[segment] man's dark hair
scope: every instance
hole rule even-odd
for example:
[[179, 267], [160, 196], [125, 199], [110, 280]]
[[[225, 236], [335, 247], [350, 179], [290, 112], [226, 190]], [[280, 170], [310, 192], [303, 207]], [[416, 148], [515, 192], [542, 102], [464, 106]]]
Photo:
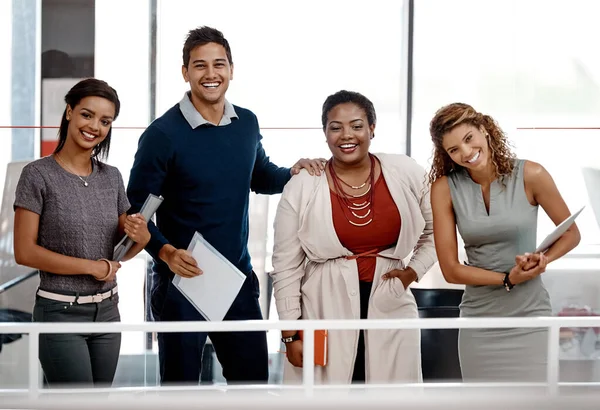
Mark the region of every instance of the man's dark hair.
[[190, 57], [190, 53], [195, 48], [210, 43], [215, 43], [224, 47], [228, 60], [231, 65], [233, 64], [230, 46], [228, 42], [224, 37], [221, 31], [207, 26], [202, 26], [197, 28], [196, 28], [189, 31], [186, 38], [183, 49], [183, 65], [188, 68]]

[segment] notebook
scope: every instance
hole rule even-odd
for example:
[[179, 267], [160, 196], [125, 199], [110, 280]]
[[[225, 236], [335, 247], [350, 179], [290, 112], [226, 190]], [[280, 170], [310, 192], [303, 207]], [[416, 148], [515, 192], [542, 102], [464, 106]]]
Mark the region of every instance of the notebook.
[[[327, 354], [327, 346], [328, 330], [315, 330], [314, 343], [314, 364], [318, 366], [326, 366], [328, 357]], [[300, 331], [299, 334], [301, 339], [303, 339], [303, 331]]]

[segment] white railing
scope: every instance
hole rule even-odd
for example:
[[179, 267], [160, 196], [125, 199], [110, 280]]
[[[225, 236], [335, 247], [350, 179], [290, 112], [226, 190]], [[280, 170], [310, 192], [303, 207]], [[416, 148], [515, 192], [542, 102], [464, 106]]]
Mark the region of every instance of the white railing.
[[[28, 334], [29, 348], [29, 379], [28, 392], [31, 398], [40, 395], [40, 368], [38, 360], [39, 350], [39, 335], [46, 333], [106, 333], [129, 332], [201, 332], [234, 331], [287, 330], [304, 330], [303, 375], [303, 385], [299, 387], [308, 395], [312, 395], [314, 389], [319, 387], [314, 385], [314, 331], [318, 329], [340, 330], [363, 329], [398, 329], [519, 328], [548, 328], [548, 345], [547, 380], [546, 384], [534, 384], [548, 387], [549, 394], [556, 394], [560, 385], [573, 385], [573, 383], [559, 383], [559, 332], [562, 327], [577, 328], [600, 327], [600, 317], [533, 317], [529, 318], [439, 318], [417, 319], [361, 320], [247, 321], [200, 322], [146, 322], [137, 324], [123, 323], [0, 323], [0, 334]], [[275, 388], [270, 386], [239, 386], [226, 388]], [[377, 388], [411, 386], [415, 385], [378, 385]], [[461, 383], [447, 383], [452, 387], [466, 385]], [[157, 389], [170, 390], [174, 388], [158, 387]], [[72, 392], [83, 392], [83, 389], [73, 389]], [[600, 383], [583, 383], [587, 385], [600, 385]], [[501, 383], [488, 385], [509, 386]], [[44, 394], [54, 389], [43, 389]], [[102, 390], [114, 391], [118, 389], [111, 388]], [[146, 387], [132, 390], [148, 390]], [[57, 392], [66, 393], [63, 388]], [[95, 392], [100, 389], [88, 389]], [[514, 383], [519, 386], [524, 384]]]

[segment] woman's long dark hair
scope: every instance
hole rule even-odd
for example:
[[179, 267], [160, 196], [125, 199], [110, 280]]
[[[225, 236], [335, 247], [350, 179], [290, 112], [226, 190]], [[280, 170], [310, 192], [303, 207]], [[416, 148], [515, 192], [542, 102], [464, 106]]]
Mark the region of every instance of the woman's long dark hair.
[[[93, 96], [105, 98], [114, 104], [115, 110], [115, 114], [113, 120], [115, 120], [119, 114], [120, 107], [120, 103], [117, 92], [104, 81], [93, 78], [88, 78], [79, 82], [71, 88], [65, 97], [65, 103], [73, 109], [79, 104], [82, 99]], [[69, 122], [67, 119], [67, 111], [68, 107], [65, 107], [62, 117], [58, 134], [59, 138], [59, 142], [54, 152], [55, 154], [61, 151], [65, 144], [67, 137]], [[107, 158], [109, 152], [112, 130], [112, 125], [105, 139], [99, 144], [94, 147], [91, 157], [103, 159]]]

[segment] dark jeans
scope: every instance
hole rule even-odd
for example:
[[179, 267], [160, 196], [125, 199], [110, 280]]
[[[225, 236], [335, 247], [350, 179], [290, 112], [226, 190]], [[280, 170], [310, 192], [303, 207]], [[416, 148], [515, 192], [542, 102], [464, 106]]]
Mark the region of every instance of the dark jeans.
[[[352, 383], [364, 383], [366, 379], [365, 366], [365, 353], [364, 330], [360, 330], [356, 357], [352, 379]], [[360, 303], [360, 319], [367, 319], [368, 309], [368, 305], [372, 286], [372, 282], [359, 281]]]
[[[121, 333], [106, 333], [104, 334], [41, 334], [39, 344], [39, 357], [46, 381], [51, 388], [76, 384], [83, 385], [96, 385], [102, 387], [110, 387], [114, 377], [120, 352], [121, 338]], [[117, 322], [121, 320], [118, 308], [118, 294], [111, 298], [106, 299], [99, 303], [81, 304], [73, 304], [46, 299], [38, 296], [35, 303], [33, 315], [33, 322]]]
[[[207, 336], [211, 339], [218, 359], [223, 369], [223, 375], [229, 384], [240, 383], [259, 384], [268, 382], [268, 357], [266, 331], [254, 332], [168, 333], [158, 333], [161, 384], [199, 384], [202, 365], [202, 355]], [[166, 321], [204, 321], [203, 317], [169, 281], [164, 297], [159, 288], [153, 292], [153, 315], [155, 320]], [[252, 271], [248, 276], [224, 320], [263, 320], [258, 299], [259, 295], [258, 279]]]

